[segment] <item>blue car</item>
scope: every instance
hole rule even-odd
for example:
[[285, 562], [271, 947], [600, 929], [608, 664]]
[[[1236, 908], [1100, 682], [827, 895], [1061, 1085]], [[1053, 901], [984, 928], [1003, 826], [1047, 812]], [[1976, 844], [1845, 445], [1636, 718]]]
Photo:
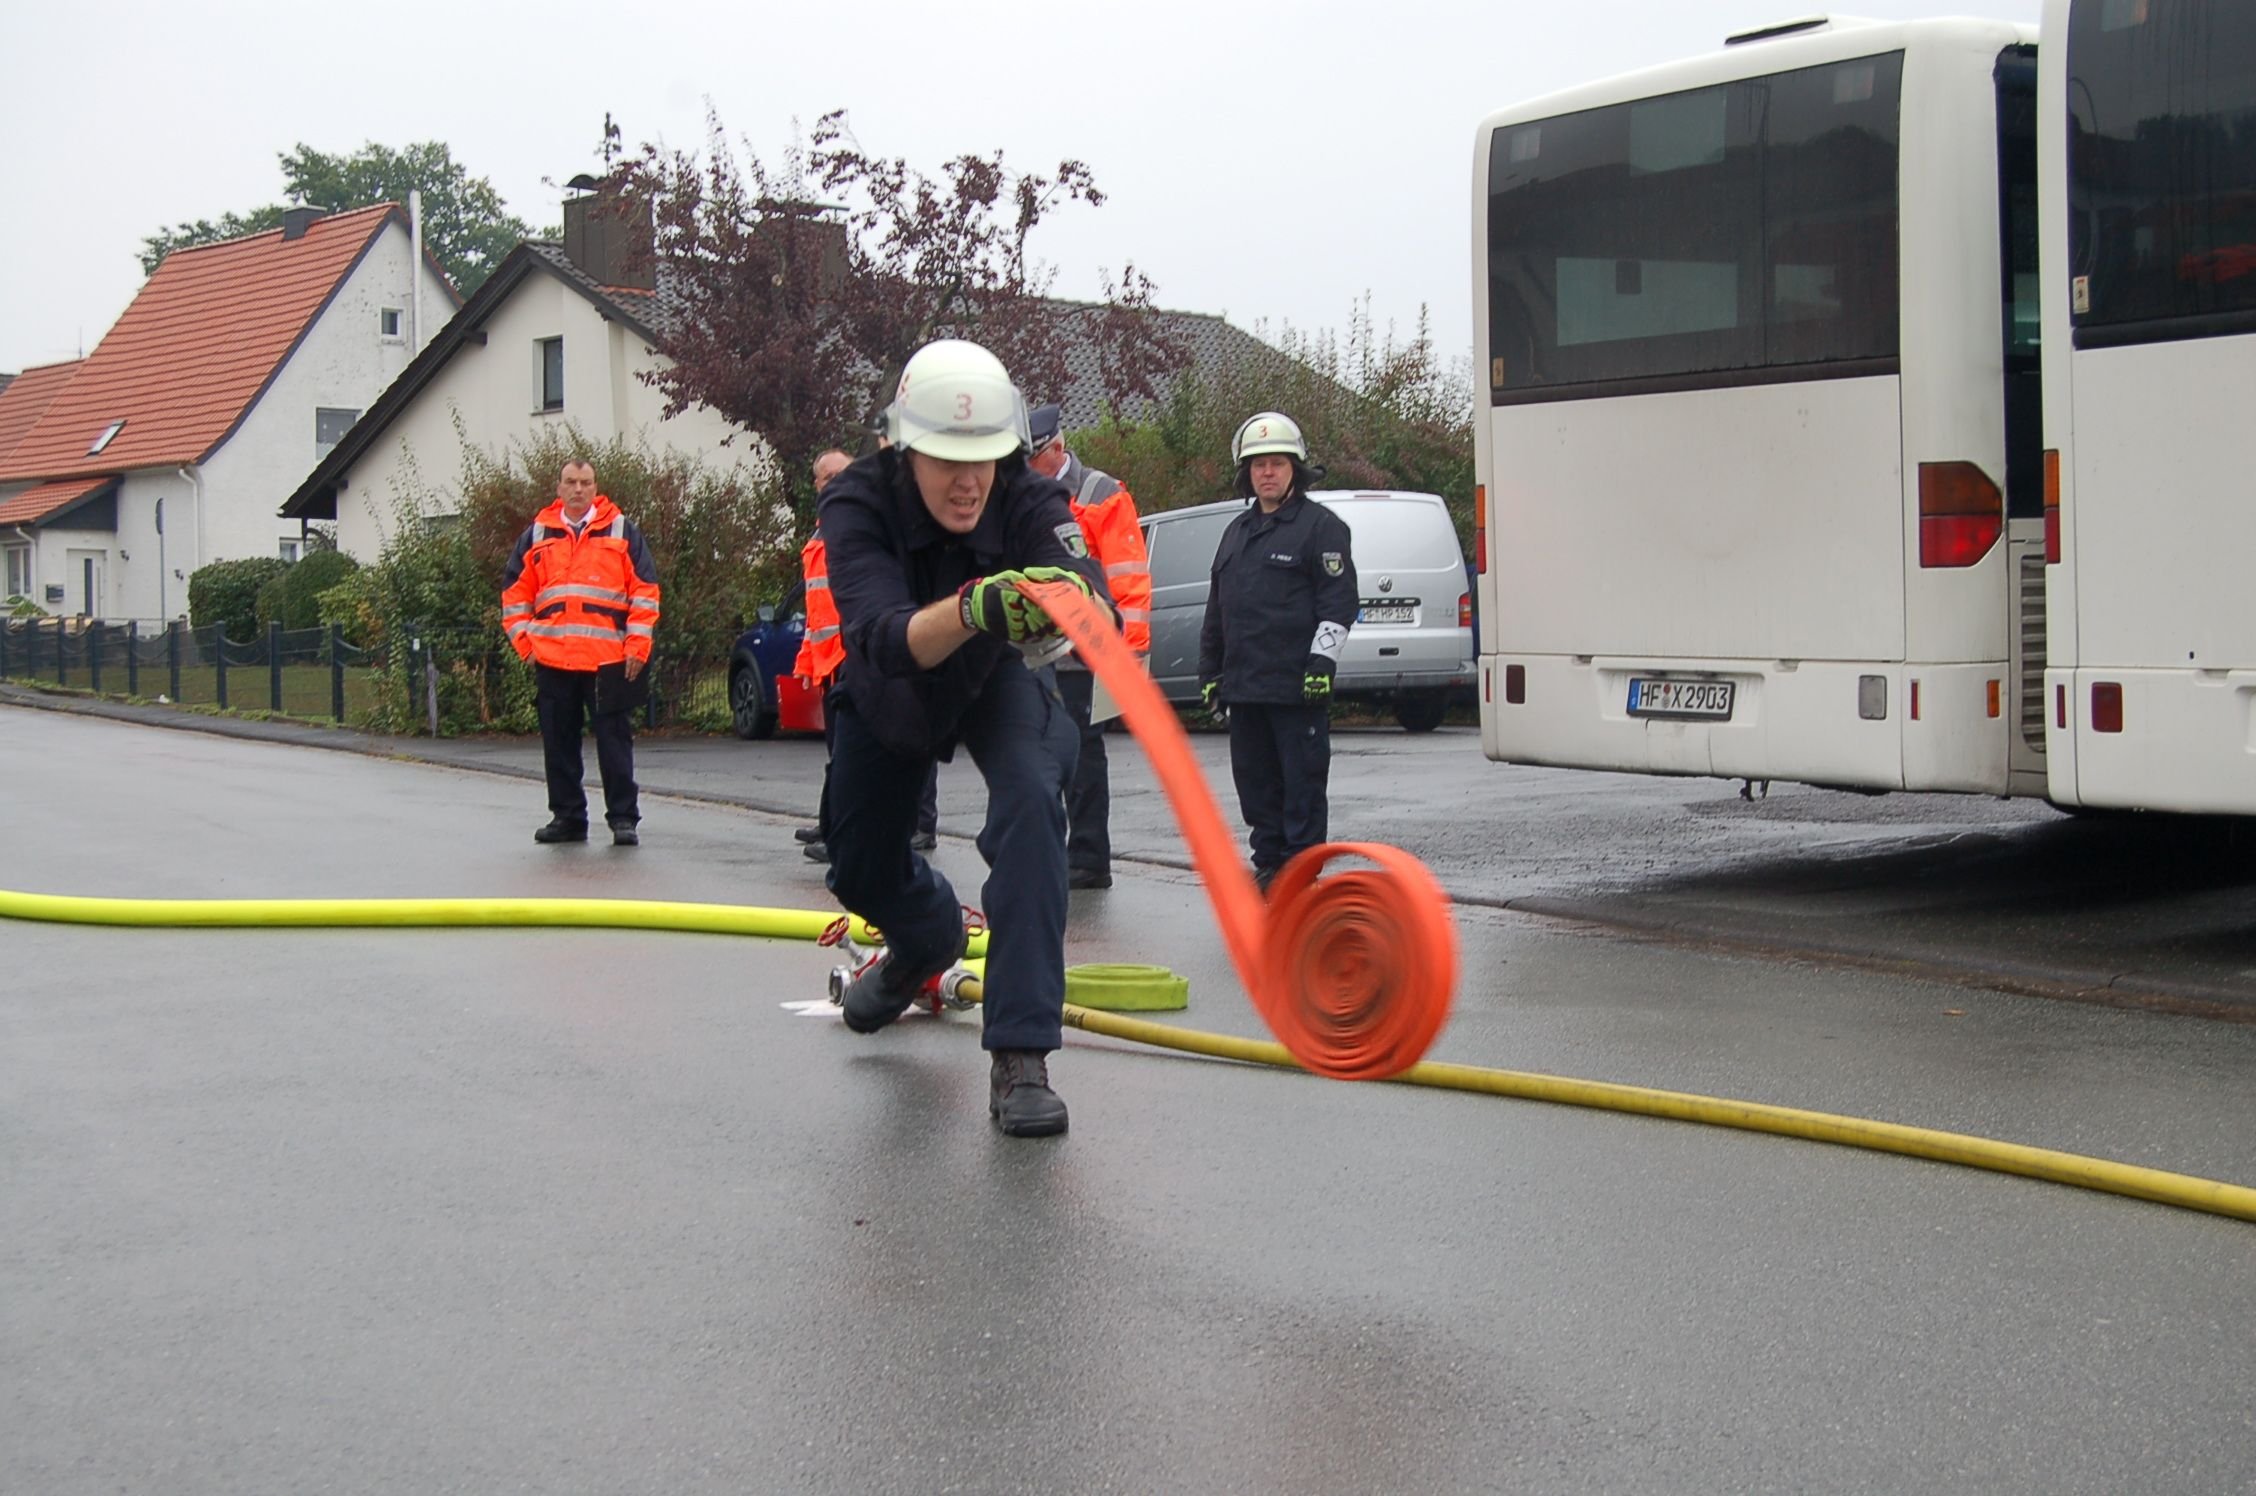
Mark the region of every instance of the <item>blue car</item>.
[[739, 636], [732, 647], [728, 681], [728, 695], [733, 731], [744, 740], [768, 739], [776, 732], [779, 720], [778, 681], [790, 674], [805, 633], [802, 588], [795, 588], [780, 607], [763, 605], [754, 624]]

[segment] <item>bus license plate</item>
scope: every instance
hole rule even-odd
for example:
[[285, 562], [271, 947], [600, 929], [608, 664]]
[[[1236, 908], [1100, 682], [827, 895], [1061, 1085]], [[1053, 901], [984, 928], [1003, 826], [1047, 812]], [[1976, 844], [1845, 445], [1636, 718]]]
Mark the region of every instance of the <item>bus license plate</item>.
[[1415, 598], [1396, 602], [1360, 604], [1356, 621], [1361, 624], [1414, 624], [1417, 620], [1418, 602]]
[[1653, 717], [1727, 720], [1732, 716], [1736, 683], [1727, 681], [1631, 677], [1626, 711], [1633, 717]]

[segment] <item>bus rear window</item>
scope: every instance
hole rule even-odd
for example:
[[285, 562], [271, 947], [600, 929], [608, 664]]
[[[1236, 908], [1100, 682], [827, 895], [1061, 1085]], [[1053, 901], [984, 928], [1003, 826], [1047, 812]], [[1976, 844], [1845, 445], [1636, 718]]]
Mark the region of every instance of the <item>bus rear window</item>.
[[2068, 36], [2071, 295], [2078, 345], [2127, 343], [2256, 330], [2256, 9], [2243, 0], [2078, 0], [2072, 11]]
[[1491, 152], [1489, 218], [1491, 396], [1497, 402], [1744, 382], [1769, 377], [1865, 372], [1897, 356], [1898, 105], [1903, 57], [1890, 53], [1500, 128]]

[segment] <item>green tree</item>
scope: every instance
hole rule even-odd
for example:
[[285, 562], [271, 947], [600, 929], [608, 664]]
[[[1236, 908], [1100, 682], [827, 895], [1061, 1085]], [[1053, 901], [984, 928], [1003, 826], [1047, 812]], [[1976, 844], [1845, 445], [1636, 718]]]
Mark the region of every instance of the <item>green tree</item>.
[[410, 191], [421, 192], [424, 242], [463, 296], [470, 296], [506, 255], [531, 232], [525, 223], [510, 212], [488, 179], [471, 177], [442, 141], [426, 141], [397, 150], [372, 142], [347, 155], [331, 155], [301, 142], [292, 151], [278, 154], [288, 201], [161, 229], [144, 240], [140, 261], [150, 274], [170, 251], [278, 228], [287, 205], [305, 205], [337, 213], [387, 202], [406, 205]]
[[1292, 414], [1307, 436], [1313, 460], [1329, 470], [1321, 486], [1336, 488], [1390, 488], [1436, 493], [1449, 503], [1465, 544], [1470, 545], [1473, 483], [1471, 382], [1467, 368], [1445, 366], [1437, 355], [1424, 312], [1407, 340], [1375, 329], [1366, 302], [1354, 308], [1344, 336], [1327, 330], [1311, 335], [1288, 329], [1274, 341], [1217, 368], [1183, 374], [1164, 403], [1132, 425], [1110, 419], [1070, 440], [1083, 460], [1119, 478], [1134, 494], [1140, 511], [1149, 512], [1229, 497], [1234, 477], [1229, 440], [1247, 416], [1264, 409]]

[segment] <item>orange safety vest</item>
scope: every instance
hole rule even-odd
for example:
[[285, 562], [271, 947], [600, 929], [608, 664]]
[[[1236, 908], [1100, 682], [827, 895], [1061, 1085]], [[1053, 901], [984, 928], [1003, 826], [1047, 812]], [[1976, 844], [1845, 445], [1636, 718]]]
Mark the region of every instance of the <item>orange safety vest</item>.
[[[1102, 567], [1130, 649], [1142, 655], [1150, 651], [1151, 583], [1148, 553], [1132, 494], [1115, 480], [1092, 468], [1070, 505], [1095, 558]], [[1110, 483], [1112, 491], [1099, 499], [1093, 496]]]
[[565, 521], [561, 500], [549, 504], [520, 538], [504, 570], [501, 622], [520, 657], [557, 669], [588, 672], [629, 659], [648, 661], [661, 609], [654, 562], [640, 532], [606, 496], [597, 495], [577, 534]]
[[818, 531], [802, 549], [801, 556], [805, 590], [806, 631], [793, 665], [793, 673], [819, 688], [840, 671], [845, 659], [840, 616], [831, 592], [827, 570], [826, 549]]

